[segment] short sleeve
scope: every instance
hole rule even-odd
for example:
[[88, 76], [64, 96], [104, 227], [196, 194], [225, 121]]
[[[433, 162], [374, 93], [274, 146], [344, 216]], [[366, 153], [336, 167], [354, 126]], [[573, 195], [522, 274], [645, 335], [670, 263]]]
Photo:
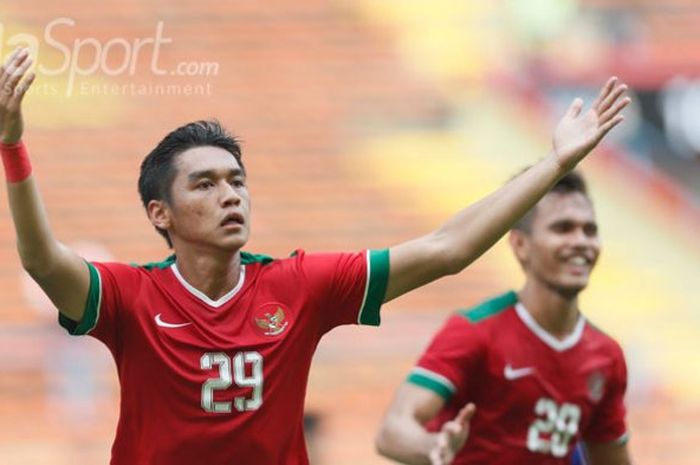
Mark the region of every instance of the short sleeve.
[[72, 335], [90, 335], [105, 343], [108, 347], [112, 348], [116, 342], [120, 313], [124, 307], [122, 296], [122, 289], [133, 289], [134, 282], [138, 272], [136, 268], [124, 264], [88, 262], [88, 266], [90, 274], [90, 284], [83, 317], [79, 323], [59, 313], [59, 324]]
[[407, 381], [411, 383], [433, 391], [448, 401], [458, 392], [462, 392], [469, 388], [468, 381], [474, 376], [477, 367], [482, 361], [484, 354], [484, 345], [478, 331], [478, 324], [472, 323], [461, 315], [454, 315], [448, 320], [436, 335], [409, 375]]
[[305, 279], [305, 285], [319, 312], [322, 334], [337, 326], [345, 324], [379, 325], [380, 321], [379, 311], [385, 296], [389, 272], [389, 250], [368, 250], [356, 253], [330, 253], [306, 254], [302, 251], [295, 252]]
[[605, 389], [604, 396], [593, 412], [591, 423], [583, 435], [586, 441], [601, 443], [613, 441], [623, 443], [627, 442], [628, 435], [625, 420], [626, 411], [624, 401], [627, 384], [627, 370], [622, 350], [617, 346], [616, 354], [609, 381]]

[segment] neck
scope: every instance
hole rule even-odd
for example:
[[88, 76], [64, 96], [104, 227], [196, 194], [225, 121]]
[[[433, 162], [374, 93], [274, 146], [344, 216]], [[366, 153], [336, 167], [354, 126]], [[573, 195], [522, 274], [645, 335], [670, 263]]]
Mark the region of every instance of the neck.
[[184, 279], [191, 285], [213, 300], [217, 300], [229, 292], [237, 285], [240, 278], [241, 264], [241, 257], [238, 250], [228, 253], [218, 250], [214, 252], [198, 250], [189, 247], [184, 250], [176, 250], [177, 268]]
[[580, 314], [578, 307], [578, 297], [567, 297], [562, 295], [554, 290], [529, 279], [523, 288], [518, 294], [519, 299], [538, 324], [550, 334], [560, 340], [570, 335], [574, 330]]

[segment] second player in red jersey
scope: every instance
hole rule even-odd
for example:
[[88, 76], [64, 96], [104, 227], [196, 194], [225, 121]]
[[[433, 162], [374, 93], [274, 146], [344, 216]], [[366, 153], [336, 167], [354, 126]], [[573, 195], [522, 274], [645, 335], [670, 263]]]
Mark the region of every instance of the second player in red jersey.
[[626, 366], [621, 348], [614, 340], [589, 323], [579, 310], [577, 296], [585, 287], [599, 254], [600, 244], [594, 212], [583, 179], [576, 173], [570, 173], [558, 182], [548, 194], [516, 225], [510, 236], [511, 245], [526, 274], [525, 286], [517, 293], [509, 292], [451, 317], [437, 334], [397, 394], [377, 440], [380, 452], [405, 463], [441, 465], [451, 463], [462, 465], [568, 465], [578, 443], [584, 441], [593, 465], [629, 465], [624, 400], [627, 381]]
[[568, 463], [576, 443], [581, 439], [590, 442], [622, 442], [626, 441], [625, 411], [623, 400], [626, 384], [626, 370], [623, 354], [618, 344], [580, 316], [572, 333], [564, 339], [555, 339], [535, 321], [514, 292], [509, 292], [472, 309], [460, 312], [447, 321], [408, 378], [410, 383], [432, 390], [445, 399], [445, 407], [426, 425], [430, 431], [438, 431], [443, 424], [455, 417], [463, 406], [471, 401], [479, 408], [471, 423], [471, 433], [467, 445], [455, 460], [454, 464], [540, 464], [544, 465]]

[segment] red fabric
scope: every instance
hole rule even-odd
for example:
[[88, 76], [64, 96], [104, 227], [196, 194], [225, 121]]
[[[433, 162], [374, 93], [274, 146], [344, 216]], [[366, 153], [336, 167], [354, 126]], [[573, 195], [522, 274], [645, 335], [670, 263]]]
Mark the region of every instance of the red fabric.
[[[267, 264], [245, 264], [245, 278], [238, 292], [219, 306], [212, 306], [195, 295], [180, 282], [172, 268], [154, 269], [111, 263], [93, 263], [100, 275], [101, 292], [98, 322], [89, 334], [105, 343], [116, 360], [121, 386], [121, 413], [111, 460], [111, 465], [178, 465], [205, 464], [308, 465], [302, 425], [304, 399], [311, 358], [322, 335], [334, 326], [356, 323], [364, 295], [368, 269], [366, 252], [347, 254], [299, 254]], [[214, 413], [203, 409], [203, 387], [221, 377], [223, 372], [233, 376], [230, 385], [213, 388], [213, 402], [230, 404], [230, 412]], [[254, 396], [252, 385], [245, 382], [255, 377], [255, 370], [262, 370], [261, 403], [249, 405]]]
[[32, 171], [31, 164], [29, 158], [28, 152], [24, 143], [20, 141], [19, 143], [8, 145], [0, 142], [0, 151], [5, 171], [7, 181], [11, 183], [15, 183], [23, 181], [29, 177]]
[[[445, 377], [456, 389], [442, 411], [428, 425], [429, 430], [438, 430], [441, 425], [455, 416], [460, 408], [468, 402], [474, 402], [477, 408], [467, 444], [454, 462], [459, 465], [491, 464], [496, 465], [510, 464], [567, 465], [578, 440], [604, 442], [617, 440], [626, 433], [624, 399], [627, 377], [623, 353], [616, 342], [587, 323], [579, 341], [567, 350], [555, 350], [546, 344], [525, 325], [511, 305], [499, 313], [474, 323], [462, 315], [452, 316], [438, 333], [418, 363], [422, 373], [430, 372]], [[546, 426], [556, 421], [568, 424], [566, 435]]]

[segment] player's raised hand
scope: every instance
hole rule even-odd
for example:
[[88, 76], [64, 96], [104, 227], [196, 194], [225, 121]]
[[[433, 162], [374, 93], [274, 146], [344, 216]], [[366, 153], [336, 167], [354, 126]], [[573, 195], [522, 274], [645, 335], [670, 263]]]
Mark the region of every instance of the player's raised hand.
[[574, 99], [565, 115], [560, 121], [554, 133], [553, 142], [554, 153], [559, 164], [568, 171], [574, 168], [600, 141], [611, 129], [624, 120], [620, 112], [631, 100], [626, 97], [622, 97], [627, 89], [626, 85], [619, 82], [617, 77], [612, 77], [606, 83], [591, 108], [582, 113], [583, 101], [579, 98]]
[[14, 144], [21, 139], [23, 131], [23, 122], [21, 112], [21, 103], [27, 91], [35, 78], [35, 74], [31, 73], [25, 77], [28, 70], [33, 62], [28, 50], [24, 48], [18, 48], [8, 57], [0, 70], [0, 140], [6, 144]]
[[468, 437], [469, 431], [469, 424], [476, 410], [474, 403], [470, 403], [463, 407], [454, 419], [444, 424], [437, 436], [437, 441], [436, 445], [430, 453], [431, 465], [448, 465], [452, 463], [455, 457], [464, 445]]

